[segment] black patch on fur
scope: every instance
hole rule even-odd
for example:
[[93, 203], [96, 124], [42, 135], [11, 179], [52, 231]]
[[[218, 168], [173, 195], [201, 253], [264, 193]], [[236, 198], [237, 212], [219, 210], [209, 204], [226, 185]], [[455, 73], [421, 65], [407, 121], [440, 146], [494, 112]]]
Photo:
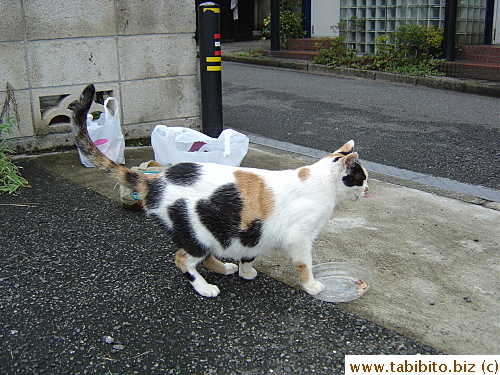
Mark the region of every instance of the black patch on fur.
[[243, 263], [249, 263], [254, 261], [255, 259], [255, 257], [248, 258], [244, 257], [239, 260]]
[[139, 176], [134, 172], [126, 172], [125, 176], [125, 180], [129, 183], [135, 187], [139, 179]]
[[169, 234], [172, 234], [172, 228], [158, 215], [153, 213], [153, 214], [150, 215], [150, 218], [157, 224], [161, 227], [165, 229]]
[[190, 274], [192, 273], [186, 272], [185, 271], [184, 276], [191, 282], [193, 282], [195, 279], [194, 275]]
[[353, 167], [349, 168], [348, 171], [348, 175], [344, 176], [342, 180], [345, 185], [349, 187], [358, 186], [362, 186], [365, 180], [366, 180], [366, 176], [360, 164], [356, 161]]
[[201, 200], [197, 203], [196, 210], [202, 223], [214, 236], [225, 249], [230, 246], [233, 238], [238, 237], [239, 233], [240, 215], [242, 207], [242, 202], [235, 184], [230, 183], [220, 187], [214, 192], [210, 198]]
[[165, 177], [168, 181], [172, 183], [177, 185], [188, 186], [192, 185], [197, 182], [200, 176], [200, 171], [201, 167], [199, 164], [191, 163], [180, 163], [173, 166], [166, 170]]
[[163, 179], [158, 178], [153, 180], [148, 180], [147, 184], [148, 188], [148, 191], [146, 195], [143, 199], [146, 209], [154, 209], [158, 208], [162, 200], [166, 185]]
[[248, 229], [240, 232], [240, 240], [243, 245], [249, 247], [255, 247], [259, 243], [262, 231], [262, 221], [259, 219], [257, 219], [252, 221]]
[[230, 183], [220, 187], [207, 199], [200, 200], [196, 206], [196, 210], [202, 223], [214, 236], [224, 248], [229, 248], [234, 238], [239, 238], [243, 246], [254, 247], [259, 243], [262, 231], [262, 222], [259, 218], [252, 222], [247, 230], [240, 230], [241, 218], [241, 212], [243, 204], [237, 188], [234, 184]]
[[186, 200], [182, 199], [177, 199], [172, 205], [168, 207], [168, 214], [173, 224], [173, 227], [171, 231], [172, 239], [177, 246], [184, 249], [190, 256], [201, 258], [205, 257], [209, 252], [208, 248], [197, 240], [195, 232], [190, 223], [189, 218]]

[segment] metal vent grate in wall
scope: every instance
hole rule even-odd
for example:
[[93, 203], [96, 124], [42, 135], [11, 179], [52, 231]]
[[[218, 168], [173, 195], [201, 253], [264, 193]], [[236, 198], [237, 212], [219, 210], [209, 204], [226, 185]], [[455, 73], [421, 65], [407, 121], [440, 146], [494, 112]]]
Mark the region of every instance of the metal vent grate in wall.
[[[41, 122], [36, 130], [40, 134], [59, 132], [67, 132], [71, 122], [72, 110], [76, 99], [75, 95], [67, 94], [59, 94], [55, 95], [39, 96], [39, 105], [41, 118]], [[92, 113], [95, 118], [98, 118], [102, 112], [102, 106], [107, 97], [113, 96], [113, 90], [106, 90], [96, 92], [95, 102], [98, 106], [93, 106]]]

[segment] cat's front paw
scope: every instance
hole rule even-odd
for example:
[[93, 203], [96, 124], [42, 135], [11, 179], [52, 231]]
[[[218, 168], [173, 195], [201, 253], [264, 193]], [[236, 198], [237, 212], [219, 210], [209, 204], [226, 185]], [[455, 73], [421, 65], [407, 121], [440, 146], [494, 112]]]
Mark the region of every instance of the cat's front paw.
[[208, 284], [206, 284], [201, 286], [193, 286], [197, 292], [201, 295], [205, 297], [214, 297], [218, 296], [220, 292], [219, 288], [215, 285], [206, 283]]
[[303, 289], [308, 293], [312, 295], [316, 295], [323, 291], [325, 288], [324, 284], [322, 282], [315, 280], [310, 284], [309, 283], [304, 285], [303, 284]]

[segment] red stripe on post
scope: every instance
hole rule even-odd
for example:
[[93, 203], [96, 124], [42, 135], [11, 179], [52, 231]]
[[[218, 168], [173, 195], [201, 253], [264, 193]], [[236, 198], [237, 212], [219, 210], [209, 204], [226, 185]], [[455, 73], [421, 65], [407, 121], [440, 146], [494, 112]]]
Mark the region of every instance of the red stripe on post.
[[220, 39], [220, 34], [214, 34], [214, 39]]
[[214, 55], [217, 56], [221, 56], [221, 51], [214, 51]]

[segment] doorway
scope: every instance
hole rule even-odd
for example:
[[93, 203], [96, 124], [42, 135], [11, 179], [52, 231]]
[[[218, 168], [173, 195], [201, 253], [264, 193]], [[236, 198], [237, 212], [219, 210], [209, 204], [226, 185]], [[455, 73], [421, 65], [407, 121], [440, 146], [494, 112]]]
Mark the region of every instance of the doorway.
[[492, 43], [495, 44], [500, 44], [500, 2], [499, 0], [495, 0], [494, 3], [494, 7], [493, 28], [493, 34]]
[[340, 0], [311, 0], [311, 37], [334, 37], [339, 35], [338, 30], [334, 27], [338, 25], [340, 18]]

